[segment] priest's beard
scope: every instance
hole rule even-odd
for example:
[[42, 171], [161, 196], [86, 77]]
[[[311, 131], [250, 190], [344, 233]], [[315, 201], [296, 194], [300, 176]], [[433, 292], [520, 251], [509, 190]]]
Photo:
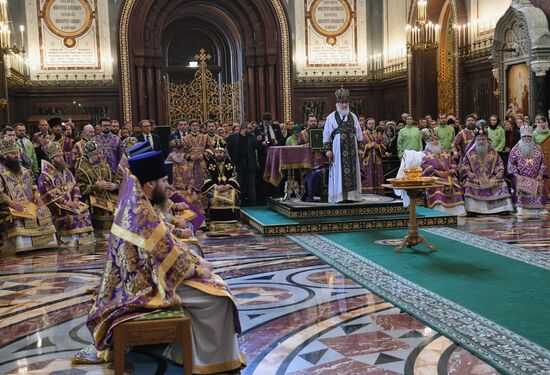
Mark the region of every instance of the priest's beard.
[[481, 158], [485, 158], [487, 154], [488, 150], [488, 145], [484, 144], [477, 144], [476, 142], [475, 148], [475, 152], [477, 156]]
[[527, 141], [521, 140], [519, 142], [520, 152], [523, 158], [530, 159], [532, 158], [533, 154], [533, 142], [531, 141], [525, 142]]
[[436, 155], [439, 155], [441, 152], [441, 145], [431, 144], [430, 143], [429, 147], [432, 153]]
[[65, 161], [60, 161], [54, 160], [53, 163], [57, 170], [62, 172], [66, 170], [66, 166]]
[[19, 159], [12, 159], [8, 157], [5, 158], [3, 157], [1, 158], [0, 159], [1, 163], [9, 170], [13, 173], [17, 174], [20, 173], [21, 169], [21, 164]]
[[162, 205], [166, 202], [167, 198], [166, 193], [160, 189], [158, 185], [154, 188], [150, 201], [151, 200], [152, 205]]
[[336, 106], [337, 111], [341, 118], [344, 118], [348, 116], [349, 112], [349, 108], [343, 109], [341, 103], [337, 103]]

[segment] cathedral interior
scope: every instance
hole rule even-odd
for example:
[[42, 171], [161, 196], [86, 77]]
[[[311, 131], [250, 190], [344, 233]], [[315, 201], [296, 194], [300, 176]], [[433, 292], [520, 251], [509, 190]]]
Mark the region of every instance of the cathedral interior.
[[[430, 375], [550, 374], [550, 220], [548, 203], [550, 148], [550, 0], [0, 0], [0, 374], [279, 374]], [[228, 304], [223, 312], [206, 303], [214, 300]]]

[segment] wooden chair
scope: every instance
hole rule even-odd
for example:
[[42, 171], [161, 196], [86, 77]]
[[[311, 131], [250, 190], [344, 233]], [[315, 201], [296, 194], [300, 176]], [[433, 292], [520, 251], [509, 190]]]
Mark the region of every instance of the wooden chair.
[[192, 349], [190, 321], [181, 306], [177, 306], [169, 309], [158, 310], [140, 317], [124, 322], [115, 326], [113, 334], [115, 375], [122, 375], [124, 371], [125, 355], [124, 350], [126, 346], [134, 346], [181, 342], [184, 368], [184, 375], [192, 375]]

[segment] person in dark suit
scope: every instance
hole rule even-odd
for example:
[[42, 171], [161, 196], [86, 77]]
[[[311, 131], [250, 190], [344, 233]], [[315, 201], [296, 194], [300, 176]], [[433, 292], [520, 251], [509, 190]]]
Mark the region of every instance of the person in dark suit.
[[285, 146], [285, 138], [282, 133], [281, 128], [279, 123], [274, 123], [272, 120], [272, 115], [269, 113], [265, 113], [262, 117], [262, 122], [255, 130], [256, 136], [262, 136], [258, 140], [264, 147], [266, 149], [271, 146]]
[[257, 204], [256, 193], [256, 172], [258, 169], [258, 153], [261, 147], [253, 134], [253, 125], [247, 122], [243, 122], [240, 127], [240, 132], [230, 135], [226, 140], [226, 146], [229, 156], [236, 167], [237, 174], [237, 178], [241, 191], [241, 206], [254, 206]]
[[271, 113], [264, 113], [262, 117], [262, 123], [256, 127], [255, 132], [258, 141], [262, 147], [259, 153], [259, 163], [260, 167], [257, 175], [258, 197], [258, 205], [265, 205], [268, 196], [276, 197], [282, 195], [282, 188], [284, 184], [275, 187], [268, 182], [263, 180], [263, 173], [265, 168], [268, 150], [269, 147], [274, 146], [285, 146], [285, 138], [282, 133], [280, 125], [273, 121]]
[[189, 124], [187, 119], [183, 118], [178, 121], [177, 128], [177, 130], [170, 134], [169, 138], [169, 142], [170, 142], [174, 139], [178, 138], [178, 139], [182, 140], [184, 136], [188, 134], [189, 130]]
[[152, 123], [148, 120], [141, 120], [139, 124], [141, 129], [141, 133], [136, 136], [136, 137], [139, 142], [148, 141], [151, 145], [154, 151], [161, 151], [161, 144], [160, 137], [157, 135], [152, 133]]

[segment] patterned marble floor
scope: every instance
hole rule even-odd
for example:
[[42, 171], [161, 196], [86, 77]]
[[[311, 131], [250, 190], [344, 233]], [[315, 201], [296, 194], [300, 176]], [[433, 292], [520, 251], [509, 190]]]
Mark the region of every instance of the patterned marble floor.
[[[243, 330], [240, 337], [241, 349], [249, 365], [241, 374], [498, 374], [496, 370], [457, 345], [344, 276], [284, 237], [249, 236], [235, 239], [204, 239], [205, 256], [214, 263], [216, 270], [228, 283], [237, 299]], [[106, 245], [103, 241], [93, 248], [65, 249], [33, 252], [17, 256], [0, 255], [0, 374], [113, 374], [109, 365], [71, 367], [70, 358], [77, 350], [90, 343], [90, 335], [85, 326], [85, 318], [90, 305], [90, 290], [100, 281]], [[459, 229], [507, 242], [531, 251], [550, 253], [548, 238], [550, 224], [544, 220], [519, 221], [511, 217], [496, 216], [461, 220]], [[165, 361], [161, 355], [162, 347], [143, 347], [132, 351], [128, 357], [135, 374], [181, 374], [181, 368]]]

